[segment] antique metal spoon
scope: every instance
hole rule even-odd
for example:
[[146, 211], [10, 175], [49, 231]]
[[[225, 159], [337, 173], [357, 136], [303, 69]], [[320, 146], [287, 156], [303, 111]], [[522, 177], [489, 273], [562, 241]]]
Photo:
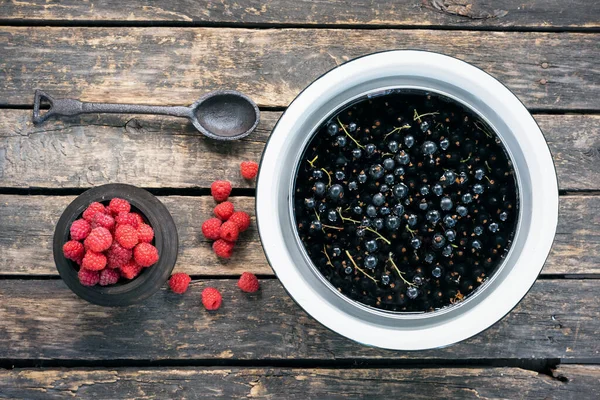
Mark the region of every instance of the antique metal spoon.
[[[33, 117], [34, 124], [40, 124], [53, 116], [73, 116], [86, 113], [156, 114], [188, 118], [197, 130], [209, 138], [220, 140], [234, 140], [242, 138], [250, 134], [256, 127], [259, 121], [260, 113], [257, 105], [247, 96], [237, 91], [231, 90], [220, 90], [207, 93], [190, 106], [160, 106], [82, 102], [75, 99], [55, 99], [41, 90], [36, 90], [34, 102]], [[42, 102], [48, 103], [50, 107], [45, 113], [40, 114], [40, 106]]]

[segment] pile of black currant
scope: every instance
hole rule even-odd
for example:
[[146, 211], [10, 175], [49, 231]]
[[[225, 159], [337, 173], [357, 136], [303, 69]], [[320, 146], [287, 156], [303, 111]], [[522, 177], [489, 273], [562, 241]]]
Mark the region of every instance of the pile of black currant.
[[399, 312], [432, 311], [462, 301], [493, 274], [508, 252], [518, 217], [517, 187], [512, 164], [500, 140], [490, 127], [470, 110], [445, 96], [412, 90], [394, 90], [362, 98], [333, 115], [316, 133], [305, 150], [296, 178], [294, 203], [297, 228], [301, 239], [314, 264], [327, 280], [344, 295], [369, 306]]

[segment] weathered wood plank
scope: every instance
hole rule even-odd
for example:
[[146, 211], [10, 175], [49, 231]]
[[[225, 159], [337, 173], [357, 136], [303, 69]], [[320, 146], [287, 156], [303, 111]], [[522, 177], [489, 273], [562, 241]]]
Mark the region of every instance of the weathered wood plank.
[[445, 398], [450, 399], [576, 399], [594, 398], [599, 395], [600, 366], [560, 366], [556, 372], [567, 378], [568, 383], [533, 371], [516, 368], [343, 369], [233, 368], [190, 368], [30, 369], [0, 370], [0, 393], [8, 398], [29, 400], [44, 399], [112, 399], [116, 396], [133, 400], [154, 399], [246, 398], [261, 399], [337, 399], [360, 398], [397, 399], [399, 393], [409, 394], [411, 399]]
[[[579, 361], [586, 363], [597, 361], [600, 356], [600, 310], [595, 303], [600, 293], [600, 280], [539, 280], [521, 303], [504, 319], [483, 333], [460, 344], [441, 349], [417, 352], [392, 352], [358, 345], [324, 328], [301, 310], [285, 292], [277, 280], [261, 280], [261, 291], [251, 296], [240, 292], [233, 280], [193, 281], [185, 295], [177, 295], [166, 289], [161, 290], [142, 305], [125, 308], [104, 308], [91, 305], [75, 297], [60, 280], [0, 280], [0, 359], [71, 360], [183, 360], [254, 359], [373, 360], [459, 359], [463, 360], [500, 359], [555, 359]], [[206, 312], [200, 304], [200, 291], [207, 286], [220, 288], [223, 296], [223, 306], [216, 312]]]
[[574, 0], [568, 3], [558, 0], [547, 1], [537, 0], [525, 2], [514, 0], [498, 0], [491, 2], [480, 0], [459, 1], [455, 0], [398, 0], [391, 2], [368, 0], [353, 1], [351, 5], [341, 0], [318, 2], [307, 0], [241, 0], [233, 2], [197, 1], [173, 1], [153, 6], [142, 0], [129, 1], [126, 6], [118, 0], [94, 1], [94, 7], [76, 0], [61, 1], [59, 5], [39, 0], [31, 0], [26, 2], [3, 2], [0, 6], [0, 18], [9, 21], [64, 21], [133, 22], [223, 23], [238, 24], [314, 25], [437, 26], [501, 28], [506, 27], [534, 27], [553, 28], [564, 27], [583, 28], [600, 26], [600, 19], [597, 10], [590, 1]]
[[600, 45], [596, 35], [572, 33], [483, 32], [415, 30], [367, 30], [289, 29], [264, 30], [197, 28], [101, 28], [3, 27], [0, 31], [0, 47], [4, 50], [0, 62], [0, 104], [32, 104], [33, 90], [38, 86], [57, 96], [76, 96], [85, 100], [160, 104], [190, 104], [203, 92], [224, 87], [241, 90], [254, 98], [260, 106], [285, 106], [308, 84], [323, 73], [347, 60], [376, 51], [403, 48], [415, 48], [442, 52], [465, 60], [487, 71], [502, 81], [530, 107], [541, 109], [597, 109], [598, 67], [595, 62]]
[[[174, 118], [135, 116], [90, 116], [60, 120], [51, 120], [38, 128], [31, 123], [31, 110], [0, 110], [0, 187], [23, 188], [33, 187], [56, 188], [89, 187], [101, 184], [119, 182], [154, 188], [166, 186], [173, 188], [208, 187], [215, 179], [228, 179], [237, 187], [252, 187], [253, 183], [242, 179], [239, 173], [239, 163], [246, 159], [258, 160], [268, 137], [281, 113], [277, 112], [264, 112], [257, 130], [251, 137], [224, 145], [199, 135], [188, 123]], [[600, 115], [555, 115], [537, 114], [536, 118], [548, 142], [554, 158], [559, 178], [559, 185], [562, 190], [581, 190], [600, 189]]]
[[[0, 274], [35, 275], [56, 275], [51, 246], [54, 227], [64, 209], [75, 197], [67, 196], [28, 196], [0, 195]], [[249, 269], [254, 273], [272, 275], [272, 271], [265, 259], [256, 229], [254, 218], [250, 229], [241, 235], [233, 257], [226, 262], [214, 256], [209, 243], [201, 235], [201, 222], [211, 216], [214, 203], [211, 197], [189, 197], [169, 196], [160, 198], [173, 215], [179, 231], [180, 247], [177, 269], [193, 275], [237, 275]], [[600, 274], [600, 196], [570, 196], [561, 197], [558, 229], [553, 248], [544, 268], [543, 274]], [[238, 197], [231, 199], [238, 209], [254, 214], [254, 198]]]

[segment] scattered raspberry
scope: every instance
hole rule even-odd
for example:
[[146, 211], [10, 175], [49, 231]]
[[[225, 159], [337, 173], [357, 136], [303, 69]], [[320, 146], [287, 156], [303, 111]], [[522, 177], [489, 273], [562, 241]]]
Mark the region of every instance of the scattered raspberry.
[[100, 272], [99, 281], [100, 286], [105, 286], [117, 283], [120, 277], [118, 270], [112, 269], [105, 269]]
[[237, 284], [240, 289], [245, 292], [252, 293], [258, 291], [260, 286], [257, 277], [253, 274], [248, 272], [244, 272], [241, 276]]
[[204, 306], [207, 310], [217, 310], [221, 305], [222, 301], [222, 297], [220, 293], [216, 288], [208, 287], [203, 290], [201, 295], [202, 297], [202, 302]]
[[120, 212], [115, 218], [116, 223], [119, 225], [128, 225], [132, 226], [135, 228], [137, 228], [139, 224], [138, 216], [137, 218], [133, 213], [125, 212]]
[[91, 229], [92, 230], [84, 242], [85, 248], [95, 252], [101, 252], [107, 250], [111, 245], [113, 240], [112, 235], [109, 230], [103, 227], [99, 227]]
[[82, 261], [82, 268], [93, 271], [98, 271], [104, 269], [107, 263], [107, 259], [104, 254], [95, 252], [90, 250], [86, 252], [84, 257]]
[[140, 265], [144, 267], [148, 267], [154, 264], [158, 261], [159, 257], [158, 250], [152, 245], [148, 243], [141, 243], [134, 247], [133, 255], [135, 262]]
[[230, 258], [232, 254], [234, 246], [234, 243], [221, 239], [219, 239], [214, 242], [212, 246], [213, 250], [218, 257], [225, 258]]
[[259, 167], [257, 163], [252, 161], [245, 161], [241, 163], [240, 167], [241, 175], [246, 179], [253, 179], [257, 176], [258, 170]]
[[130, 280], [134, 278], [139, 274], [143, 267], [139, 265], [137, 265], [134, 261], [130, 261], [124, 265], [120, 268], [121, 276], [125, 277], [126, 279], [130, 279]]
[[107, 211], [104, 205], [98, 202], [92, 202], [88, 207], [83, 213], [83, 218], [87, 221], [91, 223], [94, 216], [97, 212], [99, 212], [106, 213]]
[[207, 220], [202, 224], [202, 232], [205, 237], [210, 240], [216, 240], [220, 238], [219, 230], [221, 226], [222, 222], [219, 218], [211, 218]]
[[78, 274], [79, 282], [84, 286], [92, 286], [96, 285], [99, 281], [100, 280], [100, 276], [99, 272], [86, 269], [83, 268], [79, 270]]
[[230, 221], [226, 221], [221, 225], [219, 233], [220, 234], [220, 238], [230, 242], [235, 242], [238, 238], [239, 233], [239, 229], [236, 223]]
[[109, 231], [113, 229], [115, 225], [115, 221], [113, 217], [107, 214], [101, 213], [102, 212], [97, 212], [92, 219], [91, 226], [92, 229], [98, 227], [103, 227], [109, 230]]
[[123, 247], [127, 249], [132, 249], [139, 242], [138, 237], [137, 229], [130, 225], [118, 225], [115, 231], [115, 240]]
[[142, 216], [138, 213], [132, 212], [134, 213], [130, 213], [136, 218], [137, 222], [137, 225], [135, 226], [139, 226], [140, 224], [144, 224], [145, 222]]
[[236, 223], [239, 229], [239, 232], [242, 232], [246, 230], [249, 226], [251, 221], [250, 216], [246, 213], [242, 211], [237, 211], [232, 214], [232, 216], [227, 220]]
[[169, 281], [169, 285], [171, 289], [174, 293], [181, 294], [185, 293], [187, 291], [190, 281], [191, 283], [191, 278], [188, 274], [184, 273], [176, 273], [171, 276]]
[[231, 183], [227, 181], [216, 181], [211, 184], [211, 193], [216, 202], [222, 202], [228, 199], [232, 189]]
[[66, 242], [63, 246], [63, 253], [66, 258], [75, 261], [81, 260], [85, 253], [84, 246], [80, 242], [73, 240]]
[[138, 239], [140, 243], [149, 243], [153, 240], [154, 236], [154, 232], [151, 226], [144, 223], [143, 223], [138, 226], [137, 230], [138, 234]]
[[114, 241], [110, 247], [107, 252], [107, 266], [110, 268], [119, 268], [126, 263], [131, 260], [132, 256], [132, 250], [126, 249], [121, 246], [117, 241]]
[[217, 205], [214, 210], [214, 215], [223, 221], [227, 220], [233, 215], [234, 211], [234, 206], [231, 202], [227, 201]]
[[130, 213], [129, 212], [131, 208], [131, 207], [130, 203], [126, 200], [119, 198], [113, 198], [110, 202], [108, 208], [111, 214], [116, 215], [117, 215], [122, 212]]
[[91, 227], [89, 222], [84, 219], [78, 219], [72, 223], [70, 229], [70, 233], [71, 239], [80, 241], [85, 239], [91, 231]]

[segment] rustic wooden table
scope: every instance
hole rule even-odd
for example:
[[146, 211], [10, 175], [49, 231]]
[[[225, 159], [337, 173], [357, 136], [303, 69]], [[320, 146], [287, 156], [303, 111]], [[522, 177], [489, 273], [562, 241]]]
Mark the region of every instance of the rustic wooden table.
[[[280, 398], [433, 398], [599, 398], [600, 392], [600, 171], [599, 85], [600, 9], [592, 0], [556, 1], [400, 0], [393, 2], [370, 0], [313, 2], [308, 0], [171, 1], [167, 2], [103, 0], [91, 1], [0, 1], [0, 398], [44, 398], [147, 399], [237, 397]], [[259, 158], [272, 127], [288, 103], [316, 77], [342, 62], [374, 51], [402, 48], [426, 49], [445, 53], [473, 63], [504, 82], [531, 110], [546, 136], [555, 160], [561, 190], [559, 227], [553, 250], [536, 285], [516, 309], [491, 329], [463, 343], [435, 351], [393, 352], [363, 347], [328, 331], [303, 312], [285, 293], [264, 258], [254, 224], [229, 262], [218, 261], [200, 234], [200, 222], [210, 214], [213, 203], [207, 188], [215, 178], [232, 180], [238, 208], [253, 211], [253, 186], [239, 178], [239, 161]], [[88, 187], [119, 181], [150, 189], [166, 204], [179, 226], [180, 252], [176, 270], [188, 272], [194, 279], [187, 295], [177, 296], [164, 289], [142, 305], [117, 310], [92, 306], [74, 296], [57, 276], [51, 253], [52, 230], [66, 204]], [[254, 98], [264, 111], [258, 132], [242, 141], [224, 145], [197, 135], [190, 125], [175, 119], [134, 116], [91, 116], [51, 121], [38, 128], [30, 123], [34, 88], [41, 88], [54, 95], [78, 97], [84, 100], [178, 105], [190, 103], [205, 91], [221, 88], [239, 89]], [[224, 307], [210, 315], [201, 307], [199, 292], [209, 284], [223, 289]], [[245, 296], [235, 288], [236, 278], [245, 269], [259, 274], [263, 288], [257, 295]]]

